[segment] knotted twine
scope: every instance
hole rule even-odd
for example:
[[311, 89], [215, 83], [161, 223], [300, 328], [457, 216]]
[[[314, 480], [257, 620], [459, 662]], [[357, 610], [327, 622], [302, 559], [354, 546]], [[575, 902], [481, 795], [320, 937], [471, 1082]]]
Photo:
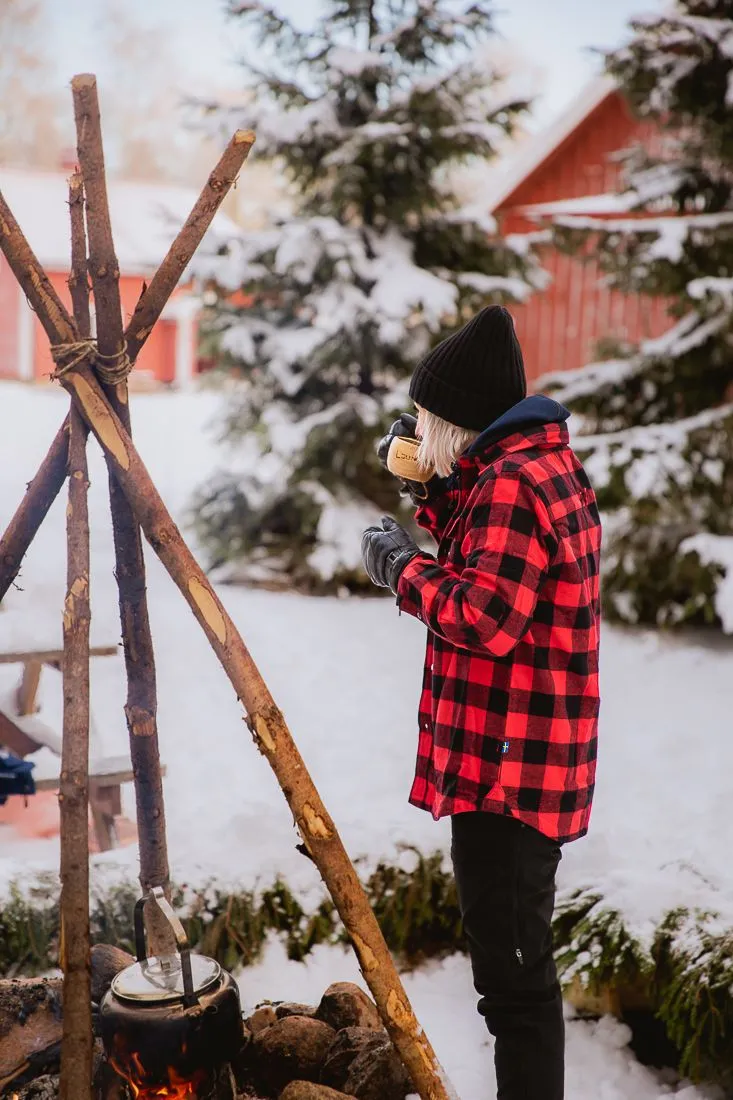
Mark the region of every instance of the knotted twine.
[[111, 354], [103, 354], [99, 350], [95, 339], [87, 338], [67, 343], [53, 344], [50, 348], [55, 367], [51, 377], [56, 381], [84, 362], [88, 362], [103, 383], [109, 385], [116, 385], [126, 380], [132, 369], [132, 365], [127, 350], [127, 343], [124, 342], [121, 351]]

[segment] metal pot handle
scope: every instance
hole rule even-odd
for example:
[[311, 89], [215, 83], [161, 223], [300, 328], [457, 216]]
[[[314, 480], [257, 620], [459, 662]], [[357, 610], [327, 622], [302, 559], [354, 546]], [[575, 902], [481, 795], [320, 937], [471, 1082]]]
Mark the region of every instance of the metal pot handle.
[[197, 1003], [198, 999], [195, 993], [193, 983], [189, 943], [183, 926], [166, 897], [162, 887], [153, 887], [148, 895], [143, 896], [136, 903], [134, 913], [134, 928], [137, 960], [142, 963], [148, 959], [144, 918], [144, 907], [148, 901], [155, 903], [167, 920], [173, 932], [181, 962], [184, 994], [183, 999], [186, 1006]]

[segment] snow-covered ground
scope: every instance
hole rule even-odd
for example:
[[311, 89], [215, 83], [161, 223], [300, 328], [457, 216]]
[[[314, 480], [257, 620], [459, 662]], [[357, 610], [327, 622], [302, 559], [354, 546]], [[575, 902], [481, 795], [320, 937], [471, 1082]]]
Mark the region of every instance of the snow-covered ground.
[[[662, 914], [686, 902], [716, 910], [733, 924], [732, 815], [728, 812], [733, 767], [731, 649], [606, 628], [602, 645], [602, 720], [598, 791], [590, 837], [565, 849], [560, 885], [599, 883], [607, 900], [622, 909], [629, 927], [647, 940]], [[220, 592], [285, 716], [351, 855], [392, 858], [400, 841], [447, 851], [448, 827], [406, 804], [415, 752], [415, 709], [419, 693], [423, 627], [406, 616], [398, 617], [391, 600], [321, 600], [228, 587]], [[297, 840], [286, 804], [266, 763], [255, 751], [231, 688], [187, 606], [151, 552], [147, 552], [150, 609], [159, 679], [159, 722], [172, 872], [178, 882], [270, 883], [278, 872], [302, 893], [321, 892], [315, 868], [294, 850]], [[132, 409], [138, 447], [171, 512], [184, 525], [190, 495], [221, 459], [210, 430], [220, 400], [211, 393], [138, 395]], [[456, 958], [409, 976], [408, 987], [464, 1100], [490, 1096], [490, 1062], [464, 959]], [[59, 641], [65, 570], [64, 501], [57, 501], [0, 612], [0, 650]], [[57, 390], [0, 384], [0, 528], [4, 528], [66, 410], [67, 398]], [[596, 1026], [574, 1022], [569, 1030], [570, 1100], [644, 1100], [668, 1095], [672, 1088], [636, 1064], [625, 1049], [626, 1033], [608, 1020]], [[260, 965], [244, 972], [245, 999], [311, 996], [354, 966], [334, 950], [320, 950], [305, 964], [284, 963], [280, 947], [272, 944]], [[94, 444], [90, 447], [94, 640], [104, 644], [119, 638], [104, 466]], [[124, 673], [121, 657], [93, 661], [93, 707], [107, 753], [125, 752]], [[58, 840], [21, 840], [0, 826], [0, 884], [58, 864]], [[60, 687], [56, 674], [45, 671], [43, 718], [59, 723]], [[95, 858], [100, 870], [135, 872], [136, 850], [129, 848]], [[0, 665], [0, 694], [9, 688], [18, 671]], [[691, 1088], [676, 1094], [694, 1100], [708, 1094]]]
[[[461, 1100], [486, 1100], [495, 1095], [492, 1042], [474, 1006], [469, 962], [457, 954], [438, 963], [431, 963], [402, 977], [410, 1000]], [[566, 1037], [566, 1100], [660, 1100], [673, 1095], [678, 1100], [715, 1100], [718, 1090], [673, 1083], [674, 1076], [656, 1073], [640, 1065], [628, 1049], [630, 1029], [609, 1016], [595, 1023], [568, 1018]], [[353, 954], [325, 946], [316, 947], [304, 963], [289, 963], [281, 943], [272, 939], [261, 962], [245, 970], [239, 982], [243, 1003], [248, 1006], [264, 999], [291, 999], [306, 1003], [317, 1003], [324, 989], [337, 974], [340, 980], [355, 981], [363, 986]]]

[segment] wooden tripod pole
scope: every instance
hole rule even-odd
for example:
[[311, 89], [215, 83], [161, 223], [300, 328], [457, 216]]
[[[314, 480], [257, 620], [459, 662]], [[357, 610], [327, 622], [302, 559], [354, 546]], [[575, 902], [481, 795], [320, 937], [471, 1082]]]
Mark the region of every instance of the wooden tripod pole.
[[[63, 734], [60, 788], [61, 965], [64, 975], [63, 998], [64, 1005], [61, 1060], [60, 1100], [91, 1100], [93, 1034], [91, 1018], [88, 824], [89, 698], [89, 637], [90, 633], [88, 483], [86, 452], [87, 428], [77, 408], [71, 403], [69, 449], [69, 488], [67, 512], [67, 589], [63, 618], [64, 657], [63, 664]], [[81, 338], [90, 336], [90, 323], [82, 181], [77, 174], [70, 181], [72, 263], [69, 281], [77, 329]]]
[[[145, 895], [156, 885], [170, 891], [165, 815], [157, 727], [157, 695], [155, 661], [147, 604], [145, 567], [139, 526], [110, 466], [109, 486], [122, 638], [127, 676], [127, 699], [125, 708], [134, 778], [140, 858], [140, 884]], [[110, 367], [123, 367], [127, 360], [119, 290], [119, 272], [114, 246], [109, 213], [96, 78], [90, 74], [81, 74], [72, 79], [78, 157], [85, 188], [89, 262], [97, 319], [97, 343], [100, 359]], [[173, 949], [170, 929], [157, 906], [149, 906], [146, 916], [151, 953], [163, 954]], [[122, 375], [118, 383], [105, 385], [106, 395], [128, 434], [132, 433], [126, 377]]]
[[[30, 482], [25, 496], [0, 541], [0, 601], [17, 576], [23, 557], [66, 478], [68, 461], [69, 421], [68, 416], [57, 434], [46, 457], [34, 479]], [[40, 322], [51, 344], [72, 343], [77, 337], [76, 327], [30, 247], [6, 202], [0, 193], [0, 248]]]
[[[252, 131], [237, 131], [209, 177], [188, 217], [146, 290], [142, 294], [125, 332], [129, 359], [133, 363], [200, 243], [247, 157], [254, 141]], [[69, 421], [67, 417], [53, 441], [49, 451], [0, 541], [0, 602], [17, 575], [23, 558], [67, 476]], [[73, 338], [61, 330], [45, 304], [54, 299], [55, 316], [66, 314], [0, 194], [0, 245], [52, 343], [66, 343]], [[19, 264], [19, 248], [23, 255]]]
[[286, 724], [235, 625], [185, 543], [128, 436], [92, 373], [83, 366], [60, 379], [63, 386], [73, 395], [88, 424], [108, 456], [120, 484], [148, 540], [184, 596], [205, 633], [247, 713], [247, 723], [257, 745], [270, 764], [285, 795], [307, 849], [318, 868], [351, 939], [363, 974], [386, 1026], [422, 1100], [456, 1100], [427, 1037], [415, 1017], [375, 917], [352, 864]]
[[0, 540], [0, 602], [19, 574], [23, 558], [66, 479], [68, 466], [69, 432], [69, 421], [67, 417], [58, 432], [40, 468], [28, 486], [25, 495]]

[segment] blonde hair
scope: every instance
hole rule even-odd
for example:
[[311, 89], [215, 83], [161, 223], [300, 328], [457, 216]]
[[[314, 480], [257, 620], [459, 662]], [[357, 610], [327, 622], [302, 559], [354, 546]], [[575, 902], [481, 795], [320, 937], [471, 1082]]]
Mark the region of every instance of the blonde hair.
[[451, 473], [452, 466], [458, 458], [478, 437], [480, 433], [459, 427], [418, 406], [418, 434], [420, 441], [417, 453], [418, 462], [425, 469], [434, 468], [439, 476], [446, 477]]

